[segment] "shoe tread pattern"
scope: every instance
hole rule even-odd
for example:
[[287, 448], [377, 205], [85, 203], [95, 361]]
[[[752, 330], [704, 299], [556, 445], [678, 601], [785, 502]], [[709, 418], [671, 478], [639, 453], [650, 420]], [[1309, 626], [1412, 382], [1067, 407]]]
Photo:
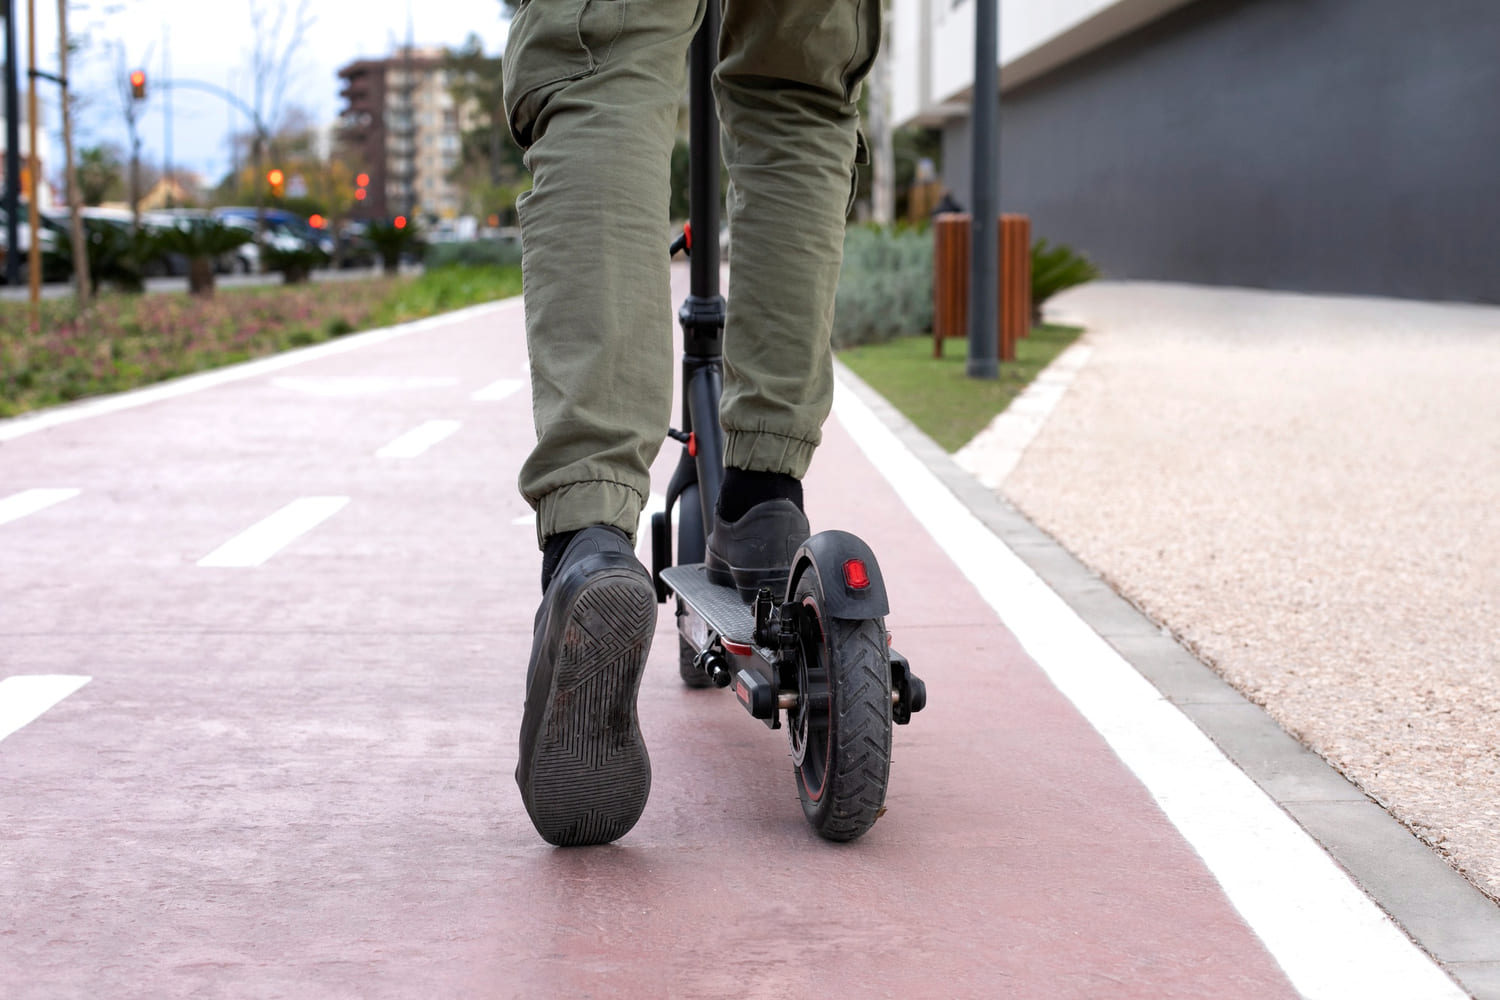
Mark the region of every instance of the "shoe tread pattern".
[[592, 581], [576, 598], [565, 628], [532, 769], [530, 803], [536, 828], [547, 841], [561, 847], [605, 843], [618, 839], [635, 826], [649, 794], [651, 770], [637, 715], [636, 699], [655, 623], [656, 599], [650, 582], [637, 574], [616, 573]]

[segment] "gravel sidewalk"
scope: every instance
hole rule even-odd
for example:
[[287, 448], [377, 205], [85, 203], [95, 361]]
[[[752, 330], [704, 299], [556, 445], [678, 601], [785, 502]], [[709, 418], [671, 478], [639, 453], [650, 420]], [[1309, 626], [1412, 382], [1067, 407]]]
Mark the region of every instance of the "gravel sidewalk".
[[1059, 297], [1048, 316], [1085, 325], [1092, 355], [1001, 489], [1010, 500], [1407, 825], [1489, 895], [1500, 899], [1500, 430], [1500, 308], [1309, 296], [1146, 283], [1098, 283]]

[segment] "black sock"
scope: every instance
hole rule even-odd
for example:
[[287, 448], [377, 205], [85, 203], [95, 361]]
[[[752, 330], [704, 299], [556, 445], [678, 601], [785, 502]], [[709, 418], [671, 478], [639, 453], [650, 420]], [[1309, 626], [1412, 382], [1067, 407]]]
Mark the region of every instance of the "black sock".
[[574, 530], [559, 533], [548, 537], [544, 543], [541, 576], [542, 591], [545, 592], [557, 568], [565, 549], [578, 532]]
[[800, 480], [786, 474], [744, 470], [728, 466], [717, 501], [717, 513], [727, 524], [736, 521], [752, 507], [763, 502], [780, 499], [791, 500], [800, 510], [803, 505], [803, 488]]

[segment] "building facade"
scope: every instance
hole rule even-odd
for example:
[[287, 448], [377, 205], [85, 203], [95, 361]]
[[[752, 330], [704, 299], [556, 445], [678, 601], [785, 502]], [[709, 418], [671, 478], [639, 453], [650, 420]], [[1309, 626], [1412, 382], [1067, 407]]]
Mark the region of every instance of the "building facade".
[[[1499, 302], [1500, 160], [1500, 9], [1486, 0], [1058, 0], [1000, 0], [1002, 89], [999, 170], [1003, 207], [1032, 215], [1035, 234], [1085, 250], [1112, 277], [1178, 280], [1311, 291]], [[973, 74], [973, 0], [894, 0], [891, 40], [894, 120], [939, 129], [943, 139], [942, 178], [960, 203], [969, 197], [969, 105]]]
[[355, 218], [387, 219], [400, 215], [431, 220], [454, 218], [460, 209], [461, 193], [449, 178], [460, 157], [461, 119], [449, 87], [445, 50], [403, 48], [384, 60], [358, 60], [339, 69], [344, 105], [340, 120], [340, 143], [353, 170], [370, 175], [366, 198], [354, 211]]

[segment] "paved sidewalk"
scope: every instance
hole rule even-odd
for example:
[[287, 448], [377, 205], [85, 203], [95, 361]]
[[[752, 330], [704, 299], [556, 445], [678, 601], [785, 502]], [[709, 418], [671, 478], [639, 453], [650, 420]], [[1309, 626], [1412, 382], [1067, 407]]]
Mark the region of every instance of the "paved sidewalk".
[[[511, 781], [539, 554], [513, 476], [532, 439], [520, 307], [509, 303], [302, 353], [22, 425], [0, 423], [0, 706], [0, 807], [8, 837], [0, 861], [0, 976], [7, 997], [319, 996], [936, 997], [1449, 997], [1459, 992], [1161, 698], [1130, 671], [854, 397], [842, 397], [807, 488], [814, 526], [844, 526], [874, 541], [892, 591], [891, 630], [929, 686], [929, 708], [896, 734], [888, 813], [854, 846], [818, 842], [800, 817], [783, 733], [768, 731], [721, 691], [686, 691], [678, 681], [672, 615], [662, 613], [640, 707], [656, 781], [643, 821], [615, 847], [560, 852], [535, 837]], [[1269, 863], [1246, 867], [1260, 840], [1290, 845]], [[1052, 559], [1040, 536], [1022, 546]]]
[[1052, 311], [1087, 326], [1088, 361], [1001, 489], [1017, 506], [1389, 810], [1493, 898], [1500, 893], [1500, 455], [1500, 308], [1309, 296], [1143, 283], [1099, 283], [1060, 297]]

